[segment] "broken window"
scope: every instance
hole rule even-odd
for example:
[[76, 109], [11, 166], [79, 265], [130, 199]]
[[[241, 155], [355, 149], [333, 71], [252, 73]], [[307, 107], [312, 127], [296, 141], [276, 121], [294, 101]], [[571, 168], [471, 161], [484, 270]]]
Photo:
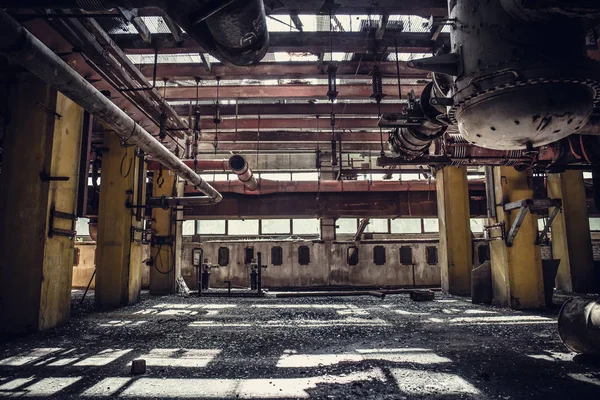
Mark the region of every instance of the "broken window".
[[359, 258], [358, 247], [354, 246], [350, 246], [347, 250], [347, 261], [348, 265], [353, 266], [359, 265], [358, 264]]
[[375, 265], [385, 265], [386, 261], [386, 254], [385, 247], [383, 246], [375, 246], [373, 250], [373, 254], [374, 260]]
[[282, 247], [278, 246], [275, 246], [271, 248], [271, 264], [275, 266], [278, 266], [282, 265]]
[[310, 263], [310, 250], [308, 246], [300, 246], [298, 249], [298, 263], [301, 265], [309, 265]]
[[218, 262], [219, 266], [228, 266], [229, 264], [229, 248], [225, 247], [220, 247], [218, 251]]
[[438, 263], [438, 258], [437, 247], [433, 246], [429, 246], [427, 247], [426, 248], [426, 261], [428, 265], [437, 265]]
[[403, 265], [413, 265], [412, 248], [413, 247], [407, 246], [402, 246], [400, 249], [400, 263]]

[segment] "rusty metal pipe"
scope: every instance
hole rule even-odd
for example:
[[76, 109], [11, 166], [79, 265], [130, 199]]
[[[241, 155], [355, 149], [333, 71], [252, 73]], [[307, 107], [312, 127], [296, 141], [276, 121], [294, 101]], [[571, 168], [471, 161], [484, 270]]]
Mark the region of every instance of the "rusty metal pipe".
[[216, 203], [222, 200], [221, 194], [205, 181], [123, 111], [102, 94], [81, 76], [66, 64], [53, 52], [5, 12], [0, 10], [0, 51], [6, 53], [8, 60], [24, 67], [45, 82], [51, 85], [100, 120], [112, 127], [117, 135], [124, 141], [134, 144], [193, 186], [211, 198], [212, 202]]
[[570, 298], [565, 302], [560, 311], [558, 319], [558, 332], [560, 338], [568, 349], [578, 353], [589, 354], [600, 354], [600, 299], [596, 300], [581, 298]]
[[256, 190], [258, 186], [258, 182], [243, 156], [239, 155], [233, 155], [229, 160], [229, 165], [231, 169], [238, 177], [238, 178], [244, 185], [248, 190], [252, 191]]

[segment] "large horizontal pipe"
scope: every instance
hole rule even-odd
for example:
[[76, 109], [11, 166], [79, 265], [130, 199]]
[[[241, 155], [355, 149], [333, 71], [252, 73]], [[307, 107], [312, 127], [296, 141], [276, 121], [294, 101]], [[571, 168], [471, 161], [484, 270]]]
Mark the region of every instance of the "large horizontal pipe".
[[6, 53], [10, 61], [19, 64], [47, 83], [51, 85], [100, 120], [112, 127], [117, 135], [122, 139], [137, 146], [156, 160], [212, 199], [214, 203], [222, 200], [222, 195], [187, 166], [150, 134], [76, 72], [67, 65], [55, 54], [40, 41], [31, 34], [5, 12], [0, 10], [0, 51]]
[[[231, 171], [238, 176], [239, 181], [249, 190], [255, 190], [257, 187], [257, 179], [254, 177], [253, 172], [249, 167], [244, 157], [240, 155], [233, 155], [227, 160], [224, 159], [220, 160], [195, 160], [197, 161], [189, 160], [183, 162], [187, 164], [185, 165], [193, 166], [198, 169], [202, 170], [223, 171]], [[149, 170], [156, 170], [158, 166], [156, 162], [151, 162], [147, 164]]]
[[558, 319], [558, 332], [560, 338], [569, 350], [579, 353], [588, 354], [600, 354], [600, 300], [596, 300], [581, 298], [570, 298], [565, 302], [560, 311]]

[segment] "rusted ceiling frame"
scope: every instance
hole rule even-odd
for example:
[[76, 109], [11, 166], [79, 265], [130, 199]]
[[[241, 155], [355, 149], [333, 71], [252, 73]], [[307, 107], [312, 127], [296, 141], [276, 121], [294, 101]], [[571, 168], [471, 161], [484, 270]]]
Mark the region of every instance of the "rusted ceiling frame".
[[[154, 52], [155, 47], [160, 48], [161, 54], [196, 53], [201, 53], [206, 51], [184, 32], [181, 42], [174, 41], [172, 34], [152, 34], [152, 44], [147, 43], [136, 34], [123, 34], [115, 35], [115, 43], [128, 54], [148, 54]], [[269, 52], [325, 53], [330, 49], [330, 37], [322, 32], [270, 32]], [[377, 42], [380, 48], [392, 48], [397, 41], [400, 53], [430, 53], [444, 44], [449, 45], [449, 34], [441, 33], [435, 42], [431, 40], [431, 34], [427, 32], [389, 32]], [[370, 44], [364, 41], [365, 32], [331, 32], [331, 39], [335, 44], [336, 51], [348, 53], [365, 53], [369, 51]]]

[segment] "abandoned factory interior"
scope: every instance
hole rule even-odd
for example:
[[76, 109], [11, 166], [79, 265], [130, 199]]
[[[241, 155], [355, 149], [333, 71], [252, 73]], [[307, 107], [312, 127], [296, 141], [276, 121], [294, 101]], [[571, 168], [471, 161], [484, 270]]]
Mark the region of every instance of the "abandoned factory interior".
[[0, 0], [0, 398], [55, 399], [478, 399], [600, 399], [600, 0]]

